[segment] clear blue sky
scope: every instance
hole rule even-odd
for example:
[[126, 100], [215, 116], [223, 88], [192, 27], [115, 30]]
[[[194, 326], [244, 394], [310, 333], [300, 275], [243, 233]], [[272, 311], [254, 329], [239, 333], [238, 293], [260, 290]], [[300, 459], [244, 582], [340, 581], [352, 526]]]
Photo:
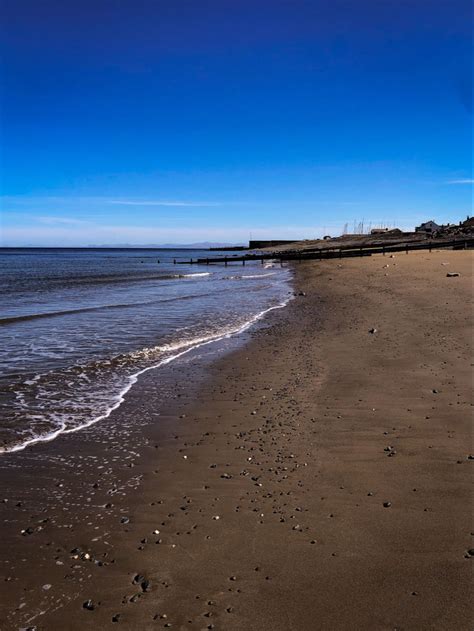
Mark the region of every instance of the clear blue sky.
[[408, 229], [421, 220], [458, 221], [471, 212], [472, 178], [472, 14], [469, 0], [316, 0], [308, 1], [186, 0], [3, 0], [1, 143], [2, 147], [1, 236], [3, 245], [62, 245], [215, 241], [245, 241], [248, 237], [301, 238], [340, 232], [344, 223], [356, 220], [394, 222]]

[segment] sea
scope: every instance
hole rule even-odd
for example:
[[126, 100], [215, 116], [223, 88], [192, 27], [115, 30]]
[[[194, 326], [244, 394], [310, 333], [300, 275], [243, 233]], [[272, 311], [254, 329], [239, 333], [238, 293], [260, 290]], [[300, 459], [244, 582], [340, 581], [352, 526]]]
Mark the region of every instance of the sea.
[[196, 348], [241, 333], [263, 318], [269, 311], [284, 307], [291, 297], [291, 270], [271, 261], [223, 265], [190, 265], [189, 259], [224, 254], [231, 258], [232, 253], [166, 249], [74, 249], [0, 248], [0, 454], [19, 450], [89, 426], [106, 418], [122, 403], [126, 394], [145, 371], [156, 370], [157, 384], [164, 366]]

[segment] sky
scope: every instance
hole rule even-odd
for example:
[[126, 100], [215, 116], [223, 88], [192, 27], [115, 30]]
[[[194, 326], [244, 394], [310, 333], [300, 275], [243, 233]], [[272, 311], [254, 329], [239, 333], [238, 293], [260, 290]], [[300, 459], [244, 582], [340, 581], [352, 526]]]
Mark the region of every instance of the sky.
[[0, 147], [0, 245], [61, 246], [213, 242], [243, 243], [250, 238], [298, 239], [340, 234], [345, 223], [388, 224], [410, 229], [422, 221], [457, 222], [472, 213], [472, 12], [470, 0], [51, 0], [2, 0]]

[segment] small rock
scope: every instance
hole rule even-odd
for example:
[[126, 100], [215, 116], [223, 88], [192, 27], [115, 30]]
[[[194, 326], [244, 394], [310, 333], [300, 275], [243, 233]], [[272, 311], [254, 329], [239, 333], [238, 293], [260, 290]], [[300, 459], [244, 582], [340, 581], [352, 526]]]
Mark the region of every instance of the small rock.
[[27, 529], [22, 529], [21, 532], [22, 535], [25, 536], [32, 534], [34, 531], [34, 529], [30, 527], [25, 528]]
[[387, 501], [383, 503], [383, 507], [387, 508], [392, 506], [390, 505], [392, 505], [390, 501]]
[[92, 611], [95, 609], [95, 606], [92, 600], [90, 598], [83, 603], [83, 608], [87, 610]]
[[370, 330], [369, 328], [369, 333], [372, 334], [373, 334], [377, 333], [377, 329], [375, 328], [371, 328]]
[[143, 592], [147, 592], [151, 591], [151, 581], [150, 581], [146, 579], [141, 582], [141, 588]]
[[445, 275], [448, 277], [459, 277], [460, 275], [459, 273], [455, 272], [449, 272]]

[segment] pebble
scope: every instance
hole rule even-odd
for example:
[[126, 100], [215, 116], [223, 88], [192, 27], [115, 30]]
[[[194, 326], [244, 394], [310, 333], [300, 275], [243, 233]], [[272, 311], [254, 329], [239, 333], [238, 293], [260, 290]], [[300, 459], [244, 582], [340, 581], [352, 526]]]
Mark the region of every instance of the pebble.
[[83, 603], [83, 608], [87, 610], [92, 611], [95, 609], [95, 606], [92, 600], [90, 598]]
[[391, 507], [391, 505], [392, 505], [390, 501], [387, 501], [383, 503], [383, 506], [386, 508]]

